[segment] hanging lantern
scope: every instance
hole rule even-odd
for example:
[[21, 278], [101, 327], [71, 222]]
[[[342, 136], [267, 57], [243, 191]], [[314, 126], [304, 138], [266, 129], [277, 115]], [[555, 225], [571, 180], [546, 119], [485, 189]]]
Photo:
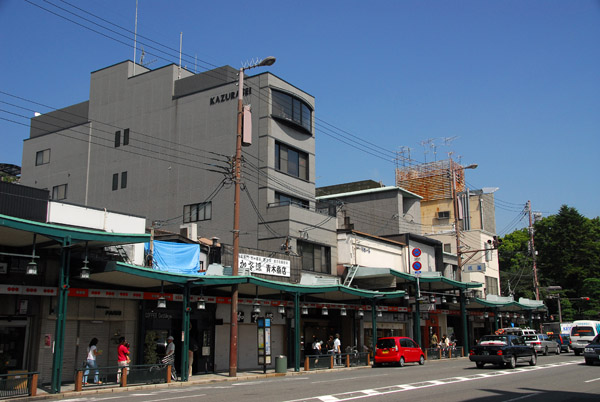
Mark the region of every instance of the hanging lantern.
[[308, 315], [308, 308], [306, 306], [302, 306], [301, 310], [301, 314], [304, 315]]
[[285, 311], [285, 306], [282, 304], [281, 303], [278, 307], [278, 313], [283, 314], [285, 314], [286, 310]]
[[326, 316], [327, 314], [328, 316], [328, 309], [325, 305], [322, 309], [322, 315]]
[[362, 308], [361, 307], [358, 311], [358, 315], [359, 317], [363, 317], [364, 316], [364, 312]]
[[205, 310], [206, 306], [205, 301], [203, 297], [202, 297], [198, 300], [197, 305], [197, 310]]
[[260, 305], [260, 304], [256, 298], [253, 304], [253, 313], [260, 313], [261, 310]]
[[157, 308], [162, 309], [166, 308], [166, 300], [164, 296], [162, 294], [158, 299], [157, 304]]
[[340, 311], [340, 315], [342, 316], [346, 316], [347, 315], [347, 311], [345, 307], [342, 307]]
[[28, 264], [26, 270], [26, 274], [29, 275], [37, 275], [37, 266], [36, 262], [32, 259]]

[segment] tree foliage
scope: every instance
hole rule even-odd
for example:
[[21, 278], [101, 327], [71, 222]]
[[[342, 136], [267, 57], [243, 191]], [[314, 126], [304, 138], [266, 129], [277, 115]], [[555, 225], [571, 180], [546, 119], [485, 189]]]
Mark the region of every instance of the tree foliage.
[[[541, 298], [547, 297], [550, 292], [545, 291], [548, 286], [562, 286], [560, 293], [563, 321], [584, 318], [599, 318], [600, 308], [600, 218], [589, 219], [583, 216], [574, 208], [563, 205], [557, 214], [546, 217], [534, 224], [534, 240], [538, 277]], [[521, 229], [505, 236], [499, 249], [502, 291], [504, 295], [513, 294], [515, 298], [524, 297], [535, 298], [533, 279], [533, 258], [529, 241], [530, 236], [527, 229]], [[549, 310], [558, 317], [557, 299], [546, 300]], [[580, 298], [589, 297], [589, 301]]]

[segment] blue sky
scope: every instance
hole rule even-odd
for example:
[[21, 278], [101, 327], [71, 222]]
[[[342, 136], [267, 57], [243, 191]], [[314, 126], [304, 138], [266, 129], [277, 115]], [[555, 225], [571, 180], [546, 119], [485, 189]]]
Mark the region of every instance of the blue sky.
[[[530, 199], [534, 210], [547, 215], [556, 213], [563, 203], [573, 207], [589, 218], [600, 215], [600, 189], [597, 165], [600, 142], [600, 2], [596, 0], [414, 1], [229, 1], [139, 0], [138, 34], [176, 50], [183, 31], [184, 66], [199, 71], [228, 64], [238, 69], [247, 60], [274, 55], [278, 62], [268, 70], [316, 97], [317, 186], [369, 179], [394, 185], [394, 153], [408, 147], [414, 163], [446, 159], [449, 151], [464, 164], [478, 163], [478, 169], [467, 171], [467, 182], [472, 188], [497, 187], [497, 231], [502, 235], [527, 224], [527, 219], [519, 219], [523, 205]], [[133, 31], [136, 0], [0, 0], [0, 163], [21, 164], [22, 142], [29, 134], [27, 118], [35, 111], [49, 112], [43, 105], [59, 108], [89, 99], [89, 73], [133, 57], [133, 42], [97, 25], [127, 34], [97, 17]], [[177, 51], [155, 52], [159, 56], [145, 55], [152, 69], [178, 60]], [[93, 21], [84, 21], [70, 11]], [[431, 139], [436, 149], [425, 144]], [[447, 145], [443, 138], [454, 138]]]

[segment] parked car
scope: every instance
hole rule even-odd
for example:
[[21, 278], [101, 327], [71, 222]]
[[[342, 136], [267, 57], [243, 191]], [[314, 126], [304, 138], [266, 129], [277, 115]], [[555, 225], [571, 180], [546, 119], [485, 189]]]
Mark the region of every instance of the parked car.
[[542, 334], [537, 334], [533, 335], [527, 335], [523, 336], [526, 344], [532, 346], [537, 353], [543, 353], [544, 356], [547, 356], [549, 352], [560, 354], [561, 349], [557, 342], [549, 338], [548, 335]]
[[374, 366], [378, 366], [384, 363], [389, 363], [396, 364], [402, 367], [407, 363], [412, 362], [417, 362], [421, 365], [423, 365], [425, 361], [425, 357], [424, 353], [417, 343], [413, 339], [406, 337], [384, 337], [378, 339], [376, 345], [376, 349], [374, 357]]
[[585, 362], [588, 365], [593, 365], [597, 362], [600, 362], [600, 335], [597, 335], [589, 344], [585, 346], [583, 354], [584, 354]]
[[515, 335], [487, 335], [482, 337], [478, 344], [471, 349], [469, 353], [469, 359], [476, 363], [477, 368], [483, 368], [485, 364], [492, 364], [500, 366], [506, 365], [509, 368], [515, 368], [518, 361], [526, 361], [532, 366], [537, 365], [537, 355], [533, 347], [526, 344], [523, 337]]
[[556, 341], [560, 346], [561, 352], [569, 352], [571, 349], [571, 340], [569, 335], [559, 334], [548, 334], [549, 338], [552, 340]]

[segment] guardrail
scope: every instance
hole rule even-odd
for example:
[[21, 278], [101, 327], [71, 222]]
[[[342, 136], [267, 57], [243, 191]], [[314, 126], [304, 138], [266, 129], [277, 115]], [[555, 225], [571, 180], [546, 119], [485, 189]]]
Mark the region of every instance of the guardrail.
[[[172, 366], [160, 363], [160, 364], [141, 365], [117, 366], [90, 368], [83, 367], [75, 370], [75, 391], [81, 391], [86, 388], [103, 385], [116, 385], [124, 388], [130, 384], [145, 384], [170, 383]], [[87, 370], [87, 381], [84, 383], [84, 375]]]
[[36, 396], [37, 392], [37, 385], [39, 372], [14, 371], [8, 374], [0, 374], [0, 398], [6, 398], [22, 396]]
[[351, 353], [333, 354], [311, 355], [305, 357], [304, 368], [305, 371], [324, 369], [332, 369], [336, 367], [347, 367], [370, 366], [370, 359], [371, 361], [370, 353], [365, 352], [361, 353], [357, 352], [349, 352]]
[[424, 349], [425, 356], [426, 360], [446, 359], [464, 357], [464, 347], [452, 347], [450, 348], [428, 348]]

